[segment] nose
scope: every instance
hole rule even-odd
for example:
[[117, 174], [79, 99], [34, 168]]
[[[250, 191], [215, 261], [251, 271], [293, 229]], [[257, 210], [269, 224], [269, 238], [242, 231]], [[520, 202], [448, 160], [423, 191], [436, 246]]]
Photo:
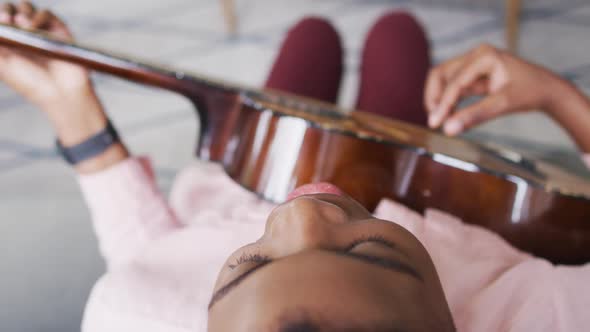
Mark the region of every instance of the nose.
[[277, 208], [271, 215], [267, 223], [267, 228], [265, 234], [266, 240], [271, 241], [273, 247], [278, 255], [290, 255], [308, 249], [328, 249], [336, 247], [336, 233], [338, 227], [348, 222], [348, 216], [344, 210], [335, 204], [318, 199], [311, 196], [301, 196], [286, 203]]

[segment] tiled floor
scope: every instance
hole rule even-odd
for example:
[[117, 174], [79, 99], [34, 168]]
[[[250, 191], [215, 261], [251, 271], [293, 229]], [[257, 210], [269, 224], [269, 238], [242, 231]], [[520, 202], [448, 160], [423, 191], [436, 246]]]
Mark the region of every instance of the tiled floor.
[[[433, 43], [435, 60], [439, 61], [484, 41], [502, 46], [502, 11], [498, 8], [471, 6], [464, 8], [455, 4], [447, 8], [435, 1], [283, 0], [237, 0], [240, 35], [234, 38], [226, 36], [218, 2], [210, 0], [125, 0], [48, 0], [36, 2], [41, 6], [51, 6], [70, 23], [79, 40], [86, 43], [249, 85], [258, 85], [262, 83], [280, 42], [288, 27], [304, 15], [312, 14], [330, 17], [345, 38], [347, 71], [340, 102], [347, 107], [354, 102], [358, 56], [364, 34], [372, 21], [387, 9], [403, 8], [414, 12], [428, 29]], [[0, 260], [0, 331], [73, 331], [78, 329], [85, 301], [91, 286], [105, 269], [97, 252], [88, 215], [71, 172], [56, 156], [52, 149], [53, 136], [47, 122], [39, 112], [4, 87], [0, 87]], [[194, 114], [189, 103], [176, 95], [134, 85], [104, 76], [96, 76], [97, 88], [103, 101], [123, 136], [134, 152], [152, 155], [157, 166], [157, 172], [163, 188], [168, 189], [176, 171], [191, 161], [197, 128]], [[572, 79], [584, 89], [590, 92], [590, 38], [590, 5], [580, 0], [565, 5], [557, 0], [530, 2], [524, 16], [521, 50], [524, 56], [558, 71]], [[552, 148], [573, 148], [566, 136], [541, 115], [531, 115], [499, 120], [477, 131], [480, 136], [502, 136], [509, 141], [535, 141]]]

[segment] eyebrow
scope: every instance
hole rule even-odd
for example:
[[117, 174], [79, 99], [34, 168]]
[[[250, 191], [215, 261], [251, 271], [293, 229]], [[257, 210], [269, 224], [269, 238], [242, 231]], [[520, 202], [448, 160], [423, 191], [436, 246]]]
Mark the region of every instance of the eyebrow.
[[[326, 252], [343, 257], [347, 257], [353, 259], [382, 268], [407, 275], [419, 281], [423, 282], [424, 280], [422, 276], [412, 267], [402, 262], [395, 260], [366, 255], [348, 251], [334, 251], [330, 250]], [[248, 277], [261, 268], [275, 261], [269, 261], [260, 264], [242, 274], [224, 286], [216, 292], [213, 295], [208, 306], [209, 311], [213, 306], [213, 305], [227, 295], [230, 291], [236, 287]]]

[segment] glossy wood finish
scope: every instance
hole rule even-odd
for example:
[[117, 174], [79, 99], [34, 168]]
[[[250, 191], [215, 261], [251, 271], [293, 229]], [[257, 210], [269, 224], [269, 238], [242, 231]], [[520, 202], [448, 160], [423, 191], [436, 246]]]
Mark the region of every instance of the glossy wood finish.
[[590, 261], [590, 186], [587, 181], [572, 176], [552, 166], [526, 159], [509, 151], [496, 151], [462, 140], [443, 136], [426, 129], [364, 113], [354, 112], [346, 115], [331, 105], [283, 93], [246, 88], [209, 79], [182, 71], [169, 69], [54, 40], [10, 27], [0, 26], [0, 43], [71, 61], [133, 81], [163, 88], [182, 94], [195, 103], [201, 123], [201, 135], [196, 153], [200, 158], [222, 163], [227, 172], [236, 182], [271, 201], [282, 202], [289, 191], [301, 184], [322, 181], [335, 183], [368, 208], [372, 210], [383, 197], [395, 199], [420, 212], [430, 206], [451, 213], [470, 223], [481, 225], [498, 233], [518, 248], [560, 263], [580, 263]]
[[[236, 182], [270, 200], [280, 203], [293, 188], [306, 183], [325, 181], [336, 184], [368, 208], [372, 210], [383, 197], [389, 197], [419, 211], [429, 207], [449, 212], [467, 221], [493, 230], [519, 248], [555, 262], [575, 264], [590, 260], [590, 206], [586, 198], [555, 195], [541, 187], [516, 178], [510, 179], [476, 168], [457, 167], [446, 160], [437, 159], [426, 151], [392, 142], [369, 138], [361, 139], [340, 128], [326, 130], [310, 120], [276, 112], [281, 106], [258, 103], [258, 107], [250, 107], [246, 101], [237, 113], [222, 162], [227, 172]], [[365, 128], [367, 136], [378, 136], [382, 134]]]

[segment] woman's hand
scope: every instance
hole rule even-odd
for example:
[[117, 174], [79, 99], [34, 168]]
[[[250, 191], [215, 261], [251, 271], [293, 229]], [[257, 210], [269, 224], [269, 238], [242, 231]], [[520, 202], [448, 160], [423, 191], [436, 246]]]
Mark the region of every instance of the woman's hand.
[[[78, 144], [104, 129], [108, 119], [95, 93], [90, 79], [88, 70], [80, 66], [65, 62], [6, 47], [0, 47], [0, 79], [18, 93], [43, 110], [51, 122], [61, 143], [66, 147]], [[0, 23], [14, 26], [24, 29], [40, 30], [55, 38], [72, 41], [73, 37], [67, 26], [49, 10], [38, 10], [29, 1], [21, 1], [16, 5], [9, 3], [4, 4], [0, 11]], [[79, 172], [88, 173], [101, 170], [126, 158], [129, 154], [123, 144], [115, 144], [100, 155], [80, 163], [75, 167]]]
[[[17, 92], [33, 103], [45, 110], [59, 104], [64, 104], [74, 95], [91, 87], [88, 71], [82, 67], [65, 62], [51, 59], [8, 48], [2, 47], [0, 51], [0, 79]], [[6, 24], [25, 29], [42, 30], [52, 37], [69, 41], [73, 40], [72, 34], [64, 23], [51, 12], [47, 10], [37, 10], [29, 1], [22, 1], [17, 4], [5, 3], [0, 12], [0, 23]]]
[[[90, 80], [88, 71], [82, 67], [65, 62], [6, 47], [0, 47], [0, 79], [11, 88], [44, 111], [53, 125], [58, 135], [64, 144], [73, 145], [101, 130], [106, 125], [106, 117], [95, 94]], [[0, 12], [0, 23], [11, 25], [19, 28], [41, 30], [53, 37], [70, 41], [73, 40], [71, 32], [63, 22], [48, 10], [37, 10], [29, 1], [22, 1], [17, 4], [5, 3]]]
[[[429, 126], [436, 129], [442, 125], [444, 132], [449, 135], [457, 135], [465, 130], [496, 117], [511, 113], [535, 110], [542, 110], [552, 115], [556, 110], [557, 99], [561, 97], [558, 92], [565, 90], [569, 85], [555, 74], [539, 66], [524, 61], [506, 52], [487, 45], [482, 45], [461, 56], [452, 59], [432, 69], [428, 77], [425, 92], [425, 104], [429, 114]], [[461, 98], [481, 94], [484, 98], [473, 104], [455, 112], [454, 111]]]

